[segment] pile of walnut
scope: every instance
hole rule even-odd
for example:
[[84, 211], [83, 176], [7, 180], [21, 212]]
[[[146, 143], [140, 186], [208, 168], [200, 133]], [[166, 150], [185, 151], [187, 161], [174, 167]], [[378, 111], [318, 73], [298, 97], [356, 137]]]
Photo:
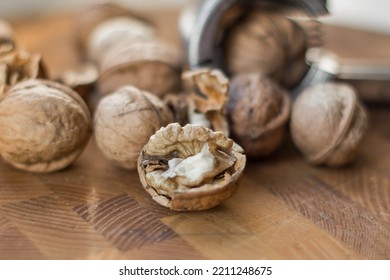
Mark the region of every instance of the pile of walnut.
[[292, 103], [291, 111], [290, 132], [294, 143], [309, 163], [336, 166], [341, 166], [352, 161], [367, 130], [367, 114], [354, 89], [347, 85], [336, 83], [331, 83], [309, 87], [294, 101], [290, 103], [287, 93], [299, 83], [309, 69], [305, 62], [305, 55], [308, 48], [321, 44], [321, 32], [309, 21], [291, 19], [276, 10], [252, 10], [227, 30], [224, 41], [225, 63], [228, 71], [232, 76], [228, 112], [233, 139], [242, 145], [248, 156], [255, 157], [271, 154], [281, 145], [290, 116], [290, 107]]
[[[221, 70], [207, 68], [183, 71], [183, 60], [179, 50], [158, 37], [156, 28], [150, 21], [120, 6], [109, 4], [97, 4], [84, 11], [77, 25], [76, 41], [83, 59], [87, 61], [84, 69], [64, 74], [58, 83], [49, 80], [40, 57], [15, 48], [12, 31], [6, 23], [0, 23], [0, 153], [5, 160], [18, 168], [35, 172], [51, 172], [67, 167], [82, 153], [88, 141], [92, 126], [90, 110], [94, 113], [93, 120], [94, 134], [97, 145], [105, 157], [120, 167], [137, 170], [143, 186], [156, 202], [170, 209], [184, 211], [209, 209], [231, 197], [236, 190], [246, 164], [246, 157], [256, 158], [271, 155], [284, 143], [291, 115], [290, 129], [292, 138], [307, 160], [314, 164], [342, 165], [352, 160], [367, 127], [367, 116], [353, 89], [346, 85], [328, 84], [309, 88], [292, 103], [288, 91], [301, 80], [308, 69], [304, 59], [309, 40], [306, 33], [297, 23], [275, 12], [251, 12], [226, 33], [227, 75]], [[89, 108], [83, 101], [94, 87], [94, 81], [97, 85], [98, 104]]]

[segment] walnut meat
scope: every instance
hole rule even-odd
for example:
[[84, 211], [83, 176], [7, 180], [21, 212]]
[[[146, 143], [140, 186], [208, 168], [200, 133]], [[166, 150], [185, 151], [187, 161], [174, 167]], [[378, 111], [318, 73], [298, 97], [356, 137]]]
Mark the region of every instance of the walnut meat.
[[270, 76], [279, 82], [284, 86], [290, 88], [296, 85], [303, 78], [309, 67], [305, 64], [306, 38], [305, 33], [301, 27], [293, 21], [287, 18], [284, 14], [272, 11], [262, 10], [254, 10], [237, 23], [228, 31], [225, 43], [226, 63], [229, 73], [235, 75], [243, 73], [255, 72], [259, 72], [265, 75]]
[[138, 159], [138, 171], [142, 185], [155, 201], [164, 206], [176, 211], [205, 210], [214, 207], [232, 196], [236, 190], [246, 164], [246, 157], [242, 148], [229, 139], [221, 132], [215, 132], [201, 125], [187, 125], [183, 127], [175, 123], [162, 128], [151, 137], [149, 141], [144, 147]]
[[157, 39], [153, 40], [135, 41], [119, 48], [114, 52], [110, 52], [102, 60], [100, 67], [100, 77], [98, 83], [98, 87], [100, 95], [105, 95], [110, 93], [122, 86], [131, 85], [154, 94], [161, 97], [171, 92], [176, 92], [180, 89], [181, 83], [181, 52], [173, 46]]
[[232, 138], [243, 147], [248, 157], [257, 157], [269, 155], [275, 151], [281, 144], [285, 135], [290, 114], [291, 102], [287, 92], [280, 87], [269, 78], [259, 74], [253, 73], [251, 74], [242, 74], [237, 76], [232, 79], [230, 86], [228, 109], [228, 114]]
[[28, 80], [18, 84], [0, 97], [0, 152], [4, 160], [17, 168], [33, 172], [50, 172], [65, 168], [79, 157], [87, 144], [92, 130], [92, 124], [90, 114], [85, 104], [78, 94], [63, 85], [45, 80]]
[[363, 106], [359, 101], [353, 88], [349, 85], [336, 83], [327, 83], [313, 86], [308, 88], [301, 93], [295, 101], [292, 109], [291, 124], [290, 124], [293, 141], [302, 153], [307, 161], [313, 164], [323, 164], [331, 166], [340, 166], [352, 161], [356, 154], [362, 139], [366, 132], [368, 125], [368, 119], [366, 111]]
[[117, 165], [129, 169], [136, 169], [137, 165], [137, 159], [143, 147], [149, 139], [157, 130], [173, 121], [173, 117], [172, 113], [166, 105], [157, 97], [147, 92], [142, 91], [132, 86], [127, 86], [121, 88], [115, 92], [102, 98], [99, 103], [96, 110], [94, 119], [96, 143], [106, 158], [112, 161]]

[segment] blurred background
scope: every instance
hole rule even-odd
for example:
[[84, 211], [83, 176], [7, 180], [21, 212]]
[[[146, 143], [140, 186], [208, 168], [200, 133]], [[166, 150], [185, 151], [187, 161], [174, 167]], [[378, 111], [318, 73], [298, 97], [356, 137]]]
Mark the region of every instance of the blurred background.
[[[390, 18], [389, 14], [390, 8], [390, 0], [328, 0], [328, 5], [331, 15], [324, 19], [324, 22], [345, 26], [352, 27], [388, 34], [390, 34]], [[63, 10], [70, 11], [92, 3], [103, 2], [99, 0], [59, 0], [55, 1], [51, 0], [0, 0], [0, 17], [6, 18], [18, 17], [35, 16], [44, 13]], [[182, 7], [193, 0], [147, 0], [143, 1], [137, 0], [116, 0], [104, 2], [112, 2], [123, 3], [140, 10], [145, 9], [169, 9]]]

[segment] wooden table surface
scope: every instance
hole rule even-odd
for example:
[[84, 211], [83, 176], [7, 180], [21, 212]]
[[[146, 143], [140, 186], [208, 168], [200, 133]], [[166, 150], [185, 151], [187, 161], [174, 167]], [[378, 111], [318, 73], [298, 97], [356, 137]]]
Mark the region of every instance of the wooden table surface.
[[[356, 160], [351, 166], [337, 169], [313, 167], [305, 163], [288, 138], [280, 151], [271, 158], [249, 162], [239, 189], [233, 197], [216, 208], [201, 212], [173, 212], [157, 205], [142, 188], [136, 172], [128, 171], [115, 167], [103, 157], [92, 138], [83, 155], [68, 169], [51, 174], [32, 174], [17, 170], [0, 161], [0, 259], [390, 259], [390, 104], [367, 104], [370, 112], [370, 129]], [[42, 53], [53, 77], [58, 74], [77, 63], [77, 57], [71, 40], [74, 16], [60, 14], [20, 20], [13, 22], [20, 43], [25, 49]], [[327, 45], [342, 54], [348, 55], [390, 57], [390, 37], [333, 27], [324, 27], [327, 35]], [[174, 42], [179, 42], [176, 30], [177, 11], [149, 13], [159, 24], [163, 36]], [[390, 87], [384, 90], [390, 97]]]

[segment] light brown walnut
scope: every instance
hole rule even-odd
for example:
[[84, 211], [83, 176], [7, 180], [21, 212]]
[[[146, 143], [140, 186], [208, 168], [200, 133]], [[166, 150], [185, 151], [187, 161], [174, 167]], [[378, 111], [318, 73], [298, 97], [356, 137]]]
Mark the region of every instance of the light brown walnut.
[[0, 153], [4, 160], [19, 169], [34, 172], [51, 172], [65, 168], [77, 159], [87, 145], [92, 129], [91, 117], [87, 107], [79, 95], [64, 85], [44, 80], [27, 80], [16, 85], [0, 97]]
[[138, 159], [138, 171], [142, 185], [156, 202], [173, 210], [182, 211], [205, 210], [216, 206], [229, 198], [235, 193], [246, 164], [246, 157], [242, 148], [227, 137], [221, 132], [215, 132], [201, 125], [187, 125], [183, 127], [175, 123], [162, 128], [153, 135], [143, 149]]
[[79, 17], [75, 24], [75, 39], [78, 46], [82, 54], [88, 57], [88, 54], [87, 54], [90, 43], [91, 37], [93, 33], [97, 26], [108, 20], [119, 17], [126, 17], [132, 19], [138, 20], [144, 22], [150, 22], [125, 6], [120, 5], [115, 3], [106, 3], [100, 3], [88, 6], [80, 12]]
[[101, 64], [99, 65], [100, 71], [100, 75], [98, 83], [98, 90], [101, 95], [105, 95], [111, 93], [121, 87], [126, 85], [130, 85], [152, 93], [162, 98], [165, 95], [172, 92], [177, 92], [181, 86], [181, 73], [182, 57], [180, 51], [172, 45], [157, 39], [134, 41], [118, 49], [114, 52], [108, 53], [106, 57], [102, 58]]
[[173, 115], [169, 108], [157, 97], [147, 92], [143, 91], [131, 86], [127, 86], [119, 89], [115, 92], [104, 97], [100, 101], [97, 107], [94, 118], [95, 137], [98, 146], [106, 158], [107, 158], [117, 165], [129, 169], [136, 169], [137, 165], [137, 159], [143, 147], [157, 130], [173, 121]]
[[273, 78], [284, 86], [290, 88], [296, 85], [303, 77], [308, 69], [305, 61], [306, 43], [306, 35], [302, 28], [296, 23], [285, 16], [285, 14], [270, 10], [254, 10], [250, 12], [240, 21], [235, 24], [227, 33], [225, 42], [226, 62], [228, 73], [232, 75], [237, 75], [243, 73], [257, 72]]
[[15, 50], [16, 46], [16, 44], [14, 38], [14, 31], [10, 24], [6, 21], [0, 20], [0, 56], [2, 56], [11, 52]]
[[251, 73], [253, 74], [242, 74], [234, 77], [231, 81], [229, 94], [230, 98], [228, 104], [228, 114], [231, 133], [234, 140], [243, 147], [248, 157], [257, 157], [270, 155], [279, 148], [283, 141], [287, 130], [287, 123], [289, 119], [291, 106], [291, 102], [287, 92], [276, 84], [273, 80], [261, 74]]
[[351, 162], [355, 157], [363, 137], [367, 131], [368, 123], [368, 115], [363, 105], [358, 99], [355, 90], [350, 86], [346, 84], [336, 83], [327, 83], [313, 86], [308, 88], [301, 93], [295, 101], [292, 109], [291, 124], [291, 134], [294, 142], [309, 163], [316, 164], [322, 164], [332, 166], [340, 166]]

